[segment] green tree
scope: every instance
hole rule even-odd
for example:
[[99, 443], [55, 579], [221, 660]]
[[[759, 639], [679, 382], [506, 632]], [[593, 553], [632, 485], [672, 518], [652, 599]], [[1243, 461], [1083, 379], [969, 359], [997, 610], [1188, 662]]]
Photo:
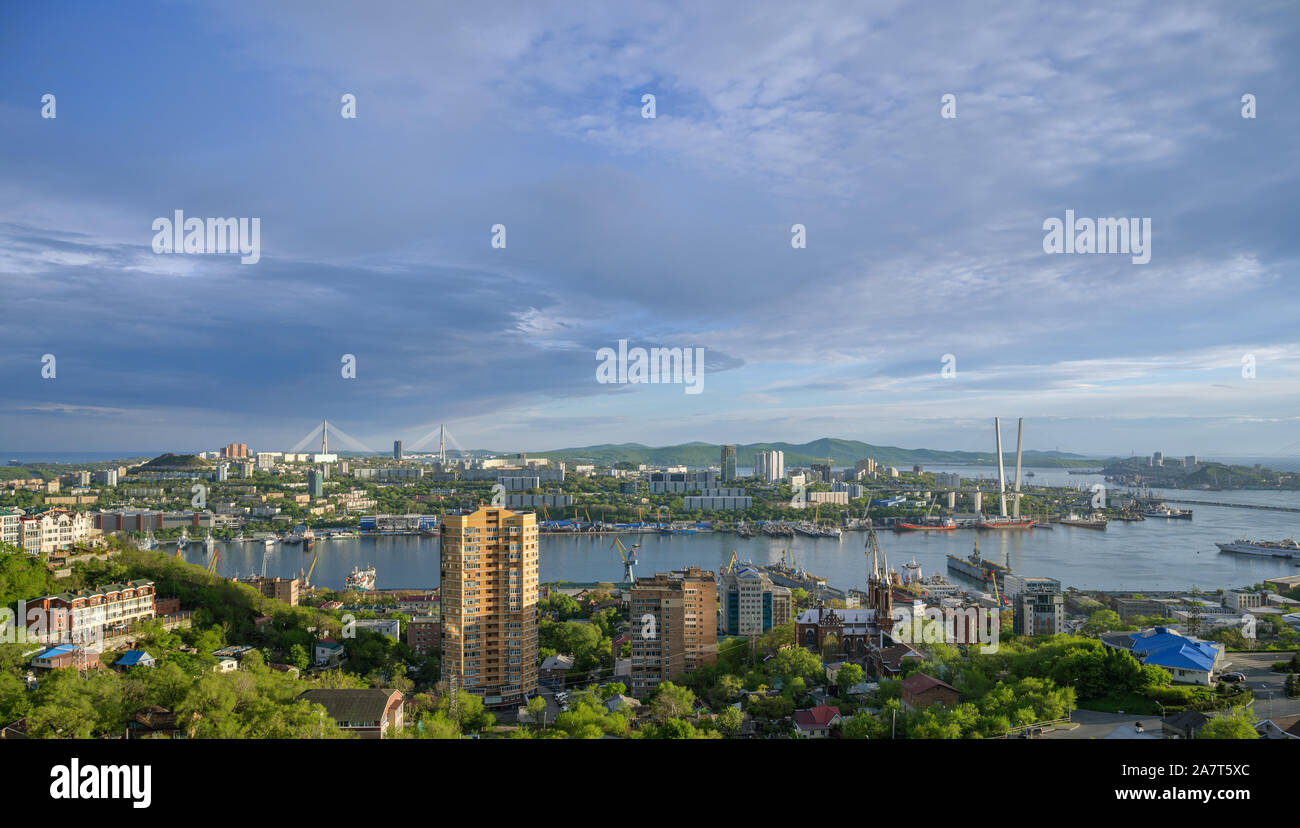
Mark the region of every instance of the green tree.
[[664, 722], [670, 719], [679, 718], [690, 715], [694, 706], [694, 694], [688, 689], [677, 685], [672, 682], [664, 682], [658, 686], [657, 691], [651, 705], [651, 712], [656, 721]]
[[735, 737], [739, 732], [744, 720], [744, 712], [738, 708], [728, 705], [719, 712], [717, 719], [717, 725], [719, 730], [727, 737]]
[[1211, 717], [1196, 735], [1198, 739], [1259, 739], [1259, 734], [1254, 730], [1254, 718], [1245, 707], [1236, 707], [1227, 712]]
[[865, 677], [865, 672], [861, 666], [855, 663], [847, 662], [841, 666], [836, 677], [836, 683], [840, 693], [845, 693], [851, 688], [862, 682]]

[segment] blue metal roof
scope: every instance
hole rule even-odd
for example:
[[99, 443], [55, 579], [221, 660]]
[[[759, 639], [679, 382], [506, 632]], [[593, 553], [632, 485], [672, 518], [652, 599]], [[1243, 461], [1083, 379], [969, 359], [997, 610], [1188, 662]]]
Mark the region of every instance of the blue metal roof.
[[1130, 636], [1133, 642], [1132, 651], [1135, 656], [1140, 656], [1143, 663], [1184, 670], [1211, 671], [1218, 655], [1218, 644], [1189, 638], [1169, 631], [1165, 628], [1159, 626], [1153, 634], [1144, 637], [1142, 633], [1134, 633]]
[[75, 645], [69, 644], [65, 644], [53, 647], [39, 654], [34, 658], [50, 658], [59, 655], [74, 652], [79, 648]]
[[140, 650], [129, 650], [114, 664], [118, 665], [133, 666], [143, 663], [153, 663], [153, 658], [146, 651]]

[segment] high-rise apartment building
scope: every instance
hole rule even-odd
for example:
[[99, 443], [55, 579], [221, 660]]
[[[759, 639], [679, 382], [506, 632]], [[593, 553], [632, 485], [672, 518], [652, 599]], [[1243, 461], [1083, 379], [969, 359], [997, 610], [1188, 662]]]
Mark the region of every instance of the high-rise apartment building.
[[783, 480], [785, 475], [784, 458], [783, 450], [761, 450], [756, 452], [754, 474], [768, 482], [777, 482]]
[[717, 662], [717, 591], [714, 573], [694, 566], [687, 569], [637, 579], [631, 590], [631, 691], [634, 696], [645, 697], [660, 683]]
[[395, 440], [393, 444], [393, 458], [399, 461], [403, 460], [403, 442], [400, 440]]
[[737, 458], [735, 445], [723, 445], [721, 451], [721, 475], [723, 482], [728, 482], [736, 480], [737, 476]]
[[324, 473], [316, 469], [309, 469], [307, 475], [307, 486], [308, 494], [313, 497], [318, 498], [323, 496], [323, 491]]
[[721, 575], [718, 596], [720, 611], [720, 630], [725, 634], [755, 637], [767, 632], [775, 626], [791, 623], [793, 605], [791, 592], [788, 588], [773, 584], [769, 576], [752, 566], [743, 565]]
[[483, 697], [485, 705], [502, 706], [517, 705], [537, 687], [537, 644], [538, 548], [536, 515], [482, 506], [470, 514], [444, 516], [440, 546], [442, 674], [452, 687]]
[[230, 459], [244, 459], [249, 457], [247, 444], [239, 443], [231, 443], [222, 449], [221, 455]]

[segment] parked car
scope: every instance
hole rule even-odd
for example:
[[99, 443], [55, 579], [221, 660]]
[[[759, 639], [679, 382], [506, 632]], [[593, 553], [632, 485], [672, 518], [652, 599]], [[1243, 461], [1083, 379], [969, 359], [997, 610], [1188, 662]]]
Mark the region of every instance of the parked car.
[[1222, 681], [1233, 682], [1246, 682], [1246, 676], [1240, 672], [1230, 672], [1222, 674], [1220, 678]]

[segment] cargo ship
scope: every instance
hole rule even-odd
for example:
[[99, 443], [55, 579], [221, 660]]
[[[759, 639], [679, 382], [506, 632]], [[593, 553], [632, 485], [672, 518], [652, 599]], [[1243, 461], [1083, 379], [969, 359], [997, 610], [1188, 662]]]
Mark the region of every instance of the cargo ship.
[[955, 531], [956, 527], [955, 523], [950, 519], [945, 519], [944, 522], [937, 524], [923, 524], [902, 522], [894, 524], [893, 530], [897, 532], [914, 531]]
[[1032, 529], [1035, 522], [1033, 518], [1027, 518], [981, 517], [975, 524], [977, 529], [984, 530], [999, 530]]
[[1300, 543], [1293, 539], [1288, 538], [1281, 541], [1250, 541], [1243, 539], [1239, 539], [1231, 543], [1216, 543], [1215, 545], [1223, 552], [1261, 556], [1289, 558], [1300, 558]]
[[1001, 587], [1007, 574], [1011, 573], [1011, 568], [982, 558], [979, 551], [977, 538], [973, 553], [965, 559], [949, 554], [947, 558], [947, 565], [949, 570], [985, 584], [991, 577]]

